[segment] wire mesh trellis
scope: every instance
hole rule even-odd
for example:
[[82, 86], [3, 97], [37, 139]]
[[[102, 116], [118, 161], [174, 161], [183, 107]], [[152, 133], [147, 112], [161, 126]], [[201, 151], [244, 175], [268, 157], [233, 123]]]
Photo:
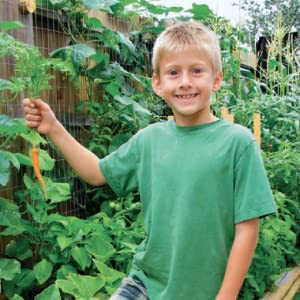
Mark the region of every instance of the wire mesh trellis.
[[[24, 14], [19, 8], [19, 0], [0, 0], [0, 15], [1, 21], [20, 21], [25, 25], [25, 29], [11, 30], [8, 32], [16, 39], [38, 47], [42, 54], [47, 57], [53, 50], [70, 45], [71, 41], [70, 37], [63, 33], [53, 11], [47, 5], [38, 6], [33, 14]], [[67, 129], [79, 142], [84, 142], [85, 134], [84, 126], [88, 126], [86, 115], [81, 115], [75, 112], [75, 104], [82, 100], [85, 100], [87, 96], [84, 89], [75, 89], [73, 85], [60, 74], [56, 73], [55, 79], [51, 81], [52, 90], [42, 92], [41, 97], [50, 105], [57, 117]], [[58, 209], [61, 214], [68, 215], [85, 216], [84, 208], [86, 199], [85, 188], [81, 182], [69, 169], [65, 160], [51, 148], [46, 150], [56, 159], [56, 165], [52, 174], [54, 180], [58, 182], [67, 182], [71, 184], [72, 190], [72, 196], [71, 200], [59, 205]], [[0, 196], [10, 199], [13, 199], [15, 191], [24, 188], [22, 185], [22, 170], [17, 170], [12, 167], [11, 172], [10, 181], [6, 187], [0, 187]], [[22, 99], [27, 95], [20, 95], [17, 99], [12, 102], [0, 102], [0, 113], [5, 114], [11, 117], [23, 117], [22, 106]], [[127, 32], [129, 27], [128, 21], [111, 16], [105, 16], [106, 26], [121, 32]], [[14, 75], [14, 60], [6, 58], [0, 61], [0, 78], [7, 79]], [[5, 146], [7, 150], [15, 153], [26, 151], [26, 145], [22, 142], [15, 142]], [[117, 60], [116, 55], [112, 52], [110, 53], [111, 60]]]

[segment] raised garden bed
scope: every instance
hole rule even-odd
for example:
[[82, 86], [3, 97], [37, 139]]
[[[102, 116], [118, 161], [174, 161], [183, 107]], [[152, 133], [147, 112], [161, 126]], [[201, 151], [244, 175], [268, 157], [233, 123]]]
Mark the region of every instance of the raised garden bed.
[[294, 297], [299, 290], [300, 288], [300, 267], [297, 267], [288, 272], [283, 273], [276, 283], [277, 289], [273, 292], [269, 292], [260, 300], [291, 300], [295, 299]]

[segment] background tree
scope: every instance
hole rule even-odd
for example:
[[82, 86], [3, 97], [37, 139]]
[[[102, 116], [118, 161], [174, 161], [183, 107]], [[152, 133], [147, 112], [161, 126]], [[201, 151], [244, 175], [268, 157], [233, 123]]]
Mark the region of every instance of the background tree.
[[255, 43], [256, 39], [260, 36], [272, 36], [272, 34], [278, 26], [278, 22], [286, 28], [287, 32], [298, 32], [298, 37], [294, 41], [296, 47], [300, 45], [300, 0], [265, 0], [261, 3], [258, 3], [257, 0], [241, 0], [240, 6], [242, 10], [246, 16], [245, 28], [244, 28], [249, 37], [249, 42], [252, 48], [255, 49]]

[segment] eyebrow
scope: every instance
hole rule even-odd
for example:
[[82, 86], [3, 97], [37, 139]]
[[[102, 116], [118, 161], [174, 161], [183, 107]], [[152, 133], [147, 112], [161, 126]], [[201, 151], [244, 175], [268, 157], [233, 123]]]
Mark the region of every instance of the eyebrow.
[[[163, 67], [165, 69], [170, 69], [175, 68], [173, 69], [180, 68], [183, 66], [179, 64], [168, 64]], [[197, 62], [198, 63], [193, 63], [187, 66], [190, 68], [191, 67], [205, 67], [205, 63], [201, 63]]]

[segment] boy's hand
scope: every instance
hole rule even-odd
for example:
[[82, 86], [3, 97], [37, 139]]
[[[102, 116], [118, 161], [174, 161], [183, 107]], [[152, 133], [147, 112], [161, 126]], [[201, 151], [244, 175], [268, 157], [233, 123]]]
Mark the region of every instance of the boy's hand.
[[36, 128], [39, 133], [45, 134], [47, 135], [57, 122], [58, 122], [55, 116], [55, 115], [48, 104], [39, 99], [29, 98], [23, 100], [25, 117], [26, 119], [26, 124], [27, 126], [32, 128]]

